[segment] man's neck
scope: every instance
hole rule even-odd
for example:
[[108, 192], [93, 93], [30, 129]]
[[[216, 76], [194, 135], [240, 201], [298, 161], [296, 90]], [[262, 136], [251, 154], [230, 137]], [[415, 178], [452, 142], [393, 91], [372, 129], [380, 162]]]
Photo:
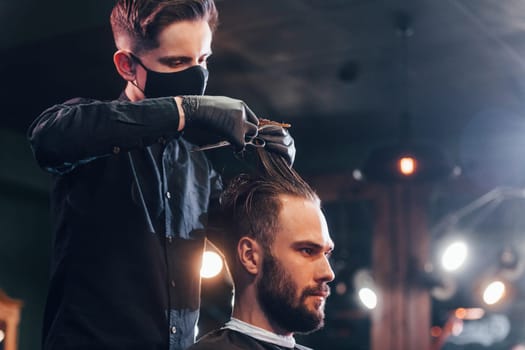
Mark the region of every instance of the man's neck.
[[267, 316], [261, 307], [255, 294], [248, 291], [242, 295], [236, 295], [232, 315], [232, 317], [252, 325], [281, 336], [292, 336], [294, 333], [280, 327]]
[[288, 348], [290, 349], [295, 348], [296, 344], [294, 337], [291, 335], [285, 336], [276, 334], [267, 330], [260, 328], [232, 317], [229, 322], [224, 325], [223, 329], [228, 329], [236, 331], [244, 334], [255, 339], [268, 343], [275, 344], [281, 347]]

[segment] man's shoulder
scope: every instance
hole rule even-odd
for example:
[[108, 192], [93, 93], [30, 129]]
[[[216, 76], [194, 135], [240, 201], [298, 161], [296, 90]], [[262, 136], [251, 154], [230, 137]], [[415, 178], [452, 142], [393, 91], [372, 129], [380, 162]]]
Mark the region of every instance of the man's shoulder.
[[265, 349], [252, 338], [239, 332], [228, 329], [222, 328], [210, 332], [201, 338], [198, 342], [186, 350], [215, 350], [232, 349], [230, 350]]
[[209, 350], [216, 349], [216, 350], [232, 348], [232, 341], [229, 333], [230, 331], [226, 329], [219, 329], [209, 332], [201, 338], [194, 344], [186, 350]]
[[[186, 350], [221, 350], [225, 349], [238, 350], [266, 350], [279, 348], [274, 345], [255, 339], [248, 335], [232, 330], [223, 328], [211, 332], [202, 337], [198, 342]], [[297, 344], [294, 349], [301, 350], [311, 350], [313, 349]]]

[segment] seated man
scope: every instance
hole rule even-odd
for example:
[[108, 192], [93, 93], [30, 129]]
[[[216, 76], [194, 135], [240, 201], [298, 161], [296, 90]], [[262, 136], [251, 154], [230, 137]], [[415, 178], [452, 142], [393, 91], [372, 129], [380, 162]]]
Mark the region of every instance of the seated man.
[[188, 350], [255, 349], [308, 349], [296, 344], [293, 336], [295, 332], [307, 333], [323, 327], [325, 302], [330, 293], [327, 283], [335, 278], [328, 259], [333, 247], [324, 216], [320, 208], [320, 200], [308, 185], [291, 169], [283, 165], [277, 170], [264, 175], [241, 175], [235, 178], [221, 196], [220, 207], [215, 215], [210, 217], [210, 237], [220, 237], [214, 241], [224, 253], [233, 279], [235, 290], [234, 305], [231, 320], [221, 328], [206, 335]]

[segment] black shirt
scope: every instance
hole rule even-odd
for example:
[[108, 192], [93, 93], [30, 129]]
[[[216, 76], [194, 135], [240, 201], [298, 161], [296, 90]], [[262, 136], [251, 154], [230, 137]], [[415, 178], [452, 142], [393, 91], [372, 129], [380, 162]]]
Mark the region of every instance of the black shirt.
[[200, 289], [199, 271], [204, 241], [203, 229], [208, 205], [218, 194], [222, 186], [219, 178], [202, 152], [191, 152], [194, 145], [184, 140], [176, 130], [179, 122], [176, 104], [171, 97], [130, 102], [121, 100], [108, 102], [76, 99], [50, 108], [40, 115], [30, 128], [28, 134], [36, 159], [42, 167], [53, 174], [54, 180], [51, 201], [55, 230], [50, 286], [44, 318], [44, 349], [184, 349], [194, 342], [194, 329], [198, 316]]

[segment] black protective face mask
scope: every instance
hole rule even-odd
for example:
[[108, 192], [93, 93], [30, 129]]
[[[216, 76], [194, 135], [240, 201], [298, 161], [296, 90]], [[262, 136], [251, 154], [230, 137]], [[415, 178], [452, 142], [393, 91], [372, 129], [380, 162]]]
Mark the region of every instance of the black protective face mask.
[[203, 95], [205, 91], [209, 73], [208, 70], [198, 65], [186, 69], [178, 72], [168, 73], [161, 73], [148, 69], [135, 55], [131, 55], [147, 72], [146, 84], [143, 92], [146, 98], [150, 98], [185, 95]]

